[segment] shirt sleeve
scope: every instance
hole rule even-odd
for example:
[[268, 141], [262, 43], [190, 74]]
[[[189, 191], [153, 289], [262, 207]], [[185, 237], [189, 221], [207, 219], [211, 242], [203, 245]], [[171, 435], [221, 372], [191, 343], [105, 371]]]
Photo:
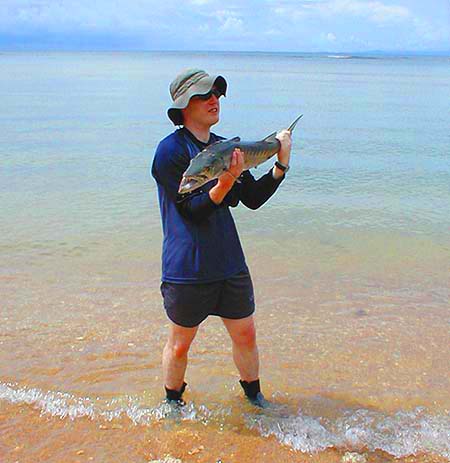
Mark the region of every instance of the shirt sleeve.
[[156, 181], [163, 187], [165, 192], [171, 200], [175, 202], [178, 212], [185, 218], [194, 222], [200, 222], [204, 220], [215, 210], [221, 206], [215, 204], [211, 199], [207, 191], [198, 191], [183, 195], [178, 194], [178, 190], [182, 175], [188, 167], [190, 160], [188, 152], [180, 146], [175, 144], [167, 146], [165, 143], [160, 143], [156, 151], [152, 166], [152, 174]]
[[240, 178], [241, 181], [239, 193], [239, 197], [242, 203], [247, 207], [251, 209], [257, 209], [263, 205], [275, 192], [285, 177], [284, 175], [278, 179], [275, 179], [272, 174], [272, 167], [269, 172], [264, 175], [257, 180], [253, 176], [249, 171], [244, 171]]

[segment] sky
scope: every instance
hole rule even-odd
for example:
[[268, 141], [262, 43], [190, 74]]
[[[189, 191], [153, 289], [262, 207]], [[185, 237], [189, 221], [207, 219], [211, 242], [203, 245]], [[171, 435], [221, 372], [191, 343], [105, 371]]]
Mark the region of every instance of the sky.
[[296, 52], [360, 52], [377, 50], [390, 52], [403, 51], [421, 52], [450, 51], [450, 0], [189, 0], [0, 0], [0, 50], [181, 50]]

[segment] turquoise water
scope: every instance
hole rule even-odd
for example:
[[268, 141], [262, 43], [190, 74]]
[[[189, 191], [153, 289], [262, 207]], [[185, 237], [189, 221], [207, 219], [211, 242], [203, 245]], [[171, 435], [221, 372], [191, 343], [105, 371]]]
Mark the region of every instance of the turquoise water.
[[[224, 74], [229, 82], [229, 95], [222, 103], [222, 121], [215, 129], [221, 135], [255, 139], [287, 126], [300, 112], [305, 115], [294, 135], [294, 155], [288, 181], [261, 215], [237, 213], [242, 219], [246, 233], [266, 233], [288, 227], [295, 233], [308, 234], [359, 232], [362, 238], [369, 232], [425, 236], [448, 252], [450, 221], [450, 137], [448, 102], [450, 98], [450, 62], [448, 58], [335, 59], [324, 57], [285, 55], [114, 53], [5, 53], [0, 56], [0, 95], [3, 110], [0, 116], [0, 180], [2, 227], [0, 241], [3, 263], [16, 258], [18, 249], [30, 257], [35, 246], [45, 246], [50, 254], [58, 252], [58, 242], [88, 247], [109, 233], [123, 231], [129, 238], [125, 244], [133, 254], [152, 231], [158, 232], [159, 217], [155, 205], [154, 185], [147, 172], [157, 142], [173, 129], [165, 115], [169, 99], [167, 86], [173, 75], [184, 67], [196, 66]], [[267, 214], [276, 216], [277, 220], [266, 220]]]
[[[0, 403], [34, 404], [41, 409], [57, 407], [56, 416], [66, 416], [58, 394], [102, 400], [135, 394], [146, 407], [160, 399], [160, 353], [165, 338], [164, 319], [158, 287], [160, 268], [161, 227], [155, 185], [148, 172], [157, 142], [174, 129], [166, 116], [169, 82], [182, 67], [198, 67], [225, 75], [229, 83], [228, 97], [222, 100], [221, 122], [214, 130], [221, 135], [253, 140], [288, 126], [299, 113], [305, 114], [294, 132], [292, 167], [280, 190], [261, 210], [251, 211], [239, 206], [234, 213], [257, 289], [259, 335], [267, 390], [304, 410], [285, 419], [251, 418], [244, 427], [300, 451], [318, 451], [333, 445], [354, 451], [362, 446], [400, 456], [428, 452], [450, 458], [449, 422], [448, 329], [450, 250], [450, 58], [419, 58], [336, 59], [324, 56], [286, 54], [126, 53], [0, 53], [0, 216], [0, 270], [2, 330], [0, 334]], [[220, 417], [236, 376], [228, 362], [229, 340], [208, 321], [190, 377], [193, 399], [217, 404]], [[302, 413], [326, 417], [328, 434], [316, 429]], [[230, 420], [242, 423], [239, 399]], [[213, 387], [202, 385], [204, 375], [212, 373]], [[256, 177], [271, 167], [270, 162], [254, 171]], [[93, 415], [103, 415], [94, 405]]]

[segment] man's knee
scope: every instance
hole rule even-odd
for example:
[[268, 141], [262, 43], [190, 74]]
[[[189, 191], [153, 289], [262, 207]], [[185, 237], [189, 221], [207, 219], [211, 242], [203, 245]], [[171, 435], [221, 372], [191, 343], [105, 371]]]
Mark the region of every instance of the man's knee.
[[256, 347], [256, 331], [254, 325], [250, 325], [244, 326], [238, 329], [233, 338], [233, 342], [239, 346], [239, 347], [248, 348], [248, 349]]
[[170, 330], [167, 342], [165, 348], [165, 355], [169, 355], [174, 358], [181, 359], [185, 357], [188, 353], [190, 347], [194, 339], [198, 329], [198, 327], [190, 328], [186, 328], [178, 326], [179, 325], [172, 324]]
[[167, 348], [171, 351], [171, 356], [176, 358], [179, 359], [184, 358], [188, 353], [191, 344], [192, 343], [187, 341], [181, 340], [169, 340], [167, 344]]

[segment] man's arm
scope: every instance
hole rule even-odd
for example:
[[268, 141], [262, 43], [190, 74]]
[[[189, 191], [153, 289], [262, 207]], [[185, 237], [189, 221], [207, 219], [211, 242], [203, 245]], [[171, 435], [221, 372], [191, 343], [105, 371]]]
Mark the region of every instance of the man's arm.
[[155, 179], [164, 189], [169, 198], [174, 201], [179, 212], [183, 217], [194, 222], [200, 222], [204, 220], [215, 210], [220, 206], [212, 201], [208, 192], [195, 192], [185, 195], [178, 194], [178, 190], [182, 175], [188, 167], [190, 160], [189, 154], [182, 146], [170, 144], [162, 143], [157, 147], [152, 167], [152, 174]]
[[233, 187], [236, 180], [241, 174], [243, 170], [244, 164], [244, 160], [243, 153], [237, 148], [233, 153], [231, 160], [231, 164], [229, 169], [223, 174], [219, 177], [216, 185], [209, 191], [209, 195], [211, 199], [216, 205], [220, 205], [224, 200]]
[[284, 178], [284, 172], [281, 177], [275, 178], [272, 167], [269, 172], [268, 172], [257, 180], [253, 176], [249, 171], [246, 171], [242, 177], [242, 183], [239, 197], [242, 203], [247, 207], [254, 210], [262, 206], [276, 191]]
[[[257, 180], [253, 176], [249, 171], [244, 172], [241, 178], [241, 185], [238, 186], [239, 198], [244, 204], [251, 209], [256, 209], [260, 207], [275, 193], [285, 176], [284, 172], [275, 165], [269, 172]], [[281, 146], [280, 150], [277, 156], [279, 162], [285, 165], [289, 164], [291, 149], [291, 135], [286, 129], [277, 134], [277, 138], [280, 140]]]

